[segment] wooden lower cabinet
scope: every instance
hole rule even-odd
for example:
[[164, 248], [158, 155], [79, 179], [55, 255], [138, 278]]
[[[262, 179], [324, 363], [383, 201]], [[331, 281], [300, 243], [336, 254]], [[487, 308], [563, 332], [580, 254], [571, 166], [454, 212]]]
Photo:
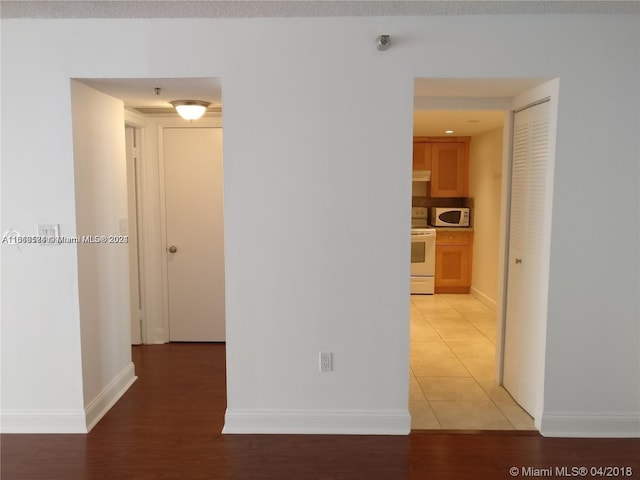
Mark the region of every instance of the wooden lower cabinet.
[[435, 284], [435, 293], [469, 293], [471, 284], [472, 262], [473, 232], [467, 231], [437, 231], [436, 236]]

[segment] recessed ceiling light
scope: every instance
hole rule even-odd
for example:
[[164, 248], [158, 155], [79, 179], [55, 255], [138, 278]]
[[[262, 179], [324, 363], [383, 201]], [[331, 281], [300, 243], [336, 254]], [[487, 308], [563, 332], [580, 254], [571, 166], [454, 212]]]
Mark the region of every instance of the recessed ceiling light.
[[453, 134], [454, 132], [454, 130], [446, 130], [445, 133], [448, 134]]

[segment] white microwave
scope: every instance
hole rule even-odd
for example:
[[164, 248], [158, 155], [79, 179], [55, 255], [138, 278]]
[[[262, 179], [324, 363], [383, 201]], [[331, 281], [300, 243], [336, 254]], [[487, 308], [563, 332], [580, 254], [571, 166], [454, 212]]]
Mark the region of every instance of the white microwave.
[[467, 227], [470, 225], [470, 208], [442, 207], [431, 207], [431, 213], [430, 224], [434, 226]]

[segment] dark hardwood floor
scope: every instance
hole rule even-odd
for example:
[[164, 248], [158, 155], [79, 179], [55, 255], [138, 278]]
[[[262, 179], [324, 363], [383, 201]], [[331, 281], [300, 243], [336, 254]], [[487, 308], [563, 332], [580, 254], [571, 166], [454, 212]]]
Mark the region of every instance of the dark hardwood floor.
[[[414, 432], [408, 436], [220, 435], [226, 402], [224, 344], [170, 344], [133, 347], [133, 357], [139, 379], [88, 435], [40, 435], [6, 434], [1, 436], [1, 480], [147, 480], [250, 479], [263, 480], [342, 480], [503, 479], [533, 476], [534, 470], [522, 472], [522, 468], [551, 468], [554, 475], [542, 475], [548, 478], [558, 478], [554, 467], [571, 467], [627, 466], [632, 469], [632, 478], [640, 478], [640, 439], [572, 439], [544, 438], [536, 433], [500, 432]], [[516, 476], [509, 475], [512, 466], [520, 469]], [[585, 478], [594, 478], [590, 471]]]

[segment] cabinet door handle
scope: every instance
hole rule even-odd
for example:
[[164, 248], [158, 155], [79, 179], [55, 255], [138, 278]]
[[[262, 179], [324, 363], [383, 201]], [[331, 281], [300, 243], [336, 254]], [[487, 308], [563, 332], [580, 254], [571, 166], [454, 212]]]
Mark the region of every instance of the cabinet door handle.
[[515, 262], [516, 264], [520, 264], [522, 263], [522, 259], [520, 258], [515, 258]]

